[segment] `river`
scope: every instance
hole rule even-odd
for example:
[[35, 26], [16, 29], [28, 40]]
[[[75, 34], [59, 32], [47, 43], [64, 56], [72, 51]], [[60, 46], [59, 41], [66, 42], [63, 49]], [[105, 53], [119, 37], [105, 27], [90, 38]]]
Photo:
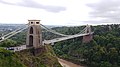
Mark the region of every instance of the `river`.
[[64, 67], [84, 67], [86, 66], [81, 66], [68, 61], [58, 58], [59, 63]]

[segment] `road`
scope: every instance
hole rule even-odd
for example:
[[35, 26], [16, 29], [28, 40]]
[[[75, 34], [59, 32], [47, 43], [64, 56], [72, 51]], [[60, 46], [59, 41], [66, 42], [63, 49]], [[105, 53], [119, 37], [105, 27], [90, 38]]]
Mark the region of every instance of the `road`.
[[73, 35], [64, 37], [52, 39], [50, 40], [44, 40], [43, 43], [45, 44], [56, 43], [54, 42], [64, 41], [65, 40], [74, 38], [84, 36], [89, 35], [94, 33], [92, 32], [90, 33], [78, 34]]
[[59, 63], [64, 67], [84, 67], [86, 66], [81, 66], [68, 61], [58, 58]]

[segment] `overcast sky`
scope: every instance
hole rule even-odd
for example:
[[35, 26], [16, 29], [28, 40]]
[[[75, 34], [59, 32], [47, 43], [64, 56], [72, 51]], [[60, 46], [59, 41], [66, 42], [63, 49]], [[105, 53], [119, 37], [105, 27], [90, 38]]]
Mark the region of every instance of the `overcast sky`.
[[120, 0], [0, 0], [0, 23], [4, 23], [27, 24], [27, 20], [30, 19], [36, 19], [41, 20], [41, 23], [45, 25], [78, 25], [93, 24], [91, 25], [107, 24], [120, 23]]

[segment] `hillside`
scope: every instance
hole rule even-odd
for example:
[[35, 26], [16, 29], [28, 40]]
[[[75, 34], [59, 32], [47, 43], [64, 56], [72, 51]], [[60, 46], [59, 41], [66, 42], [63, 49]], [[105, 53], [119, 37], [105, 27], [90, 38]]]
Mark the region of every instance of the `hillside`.
[[[118, 24], [114, 24], [110, 25], [104, 25], [92, 26], [92, 31], [94, 31], [93, 38], [93, 40], [91, 42], [87, 43], [83, 43], [82, 41], [82, 37], [78, 37], [78, 38], [71, 39], [64, 41], [56, 43], [52, 46], [57, 56], [66, 60], [68, 60], [78, 64], [84, 64], [88, 66], [89, 67], [120, 67], [120, 25]], [[57, 31], [61, 33], [70, 35], [79, 33], [85, 26], [80, 26], [68, 27], [62, 26], [64, 27], [58, 27], [52, 28], [52, 29]], [[14, 45], [19, 44], [25, 43], [25, 32], [23, 32], [19, 34], [12, 38], [10, 39], [13, 39], [12, 44], [11, 44], [8, 39], [7, 43], [4, 43], [4, 42], [0, 44], [0, 46], [6, 47], [9, 46], [13, 46], [13, 43], [15, 44]], [[61, 37], [56, 35], [55, 35], [49, 32], [45, 32], [47, 31], [43, 32], [43, 39], [52, 39], [57, 37]], [[2, 45], [4, 44], [10, 44], [8, 45]], [[14, 42], [15, 40], [17, 42]], [[24, 40], [23, 42], [23, 38]], [[24, 51], [23, 52], [24, 54]]]
[[53, 50], [52, 50], [50, 45], [47, 45], [40, 48], [36, 49], [33, 48], [24, 50], [19, 52], [15, 52], [15, 53], [7, 51], [8, 50], [1, 49], [0, 52], [0, 66], [3, 67], [61, 67], [61, 65], [59, 64], [57, 59], [55, 55]]
[[[61, 58], [71, 61], [78, 64], [82, 64], [80, 63], [87, 65], [89, 67], [120, 67], [120, 25], [118, 24], [113, 24], [111, 25], [104, 25], [92, 26], [92, 30], [94, 31], [94, 36], [92, 41], [88, 43], [83, 43], [82, 41], [82, 37], [68, 40], [67, 41], [63, 41], [55, 44], [57, 45], [54, 46], [53, 45], [55, 53]], [[62, 31], [62, 33], [69, 33], [67, 34], [77, 33], [79, 31], [79, 27], [66, 27], [65, 29], [65, 26], [62, 30], [62, 28], [54, 28], [55, 30]]]

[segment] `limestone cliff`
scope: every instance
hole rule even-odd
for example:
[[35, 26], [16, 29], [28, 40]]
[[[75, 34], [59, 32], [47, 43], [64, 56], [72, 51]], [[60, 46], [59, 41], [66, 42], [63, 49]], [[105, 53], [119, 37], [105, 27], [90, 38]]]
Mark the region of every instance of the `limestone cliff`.
[[[28, 49], [18, 52], [13, 53], [8, 51], [8, 53], [5, 49], [6, 52], [3, 51], [3, 53], [1, 50], [0, 55], [0, 59], [1, 63], [0, 61], [0, 67], [61, 67], [61, 65], [59, 64], [55, 54], [54, 55], [54, 51], [53, 51], [51, 46], [50, 45], [46, 45], [39, 48], [35, 49], [34, 48]], [[3, 55], [4, 53], [4, 57]]]

